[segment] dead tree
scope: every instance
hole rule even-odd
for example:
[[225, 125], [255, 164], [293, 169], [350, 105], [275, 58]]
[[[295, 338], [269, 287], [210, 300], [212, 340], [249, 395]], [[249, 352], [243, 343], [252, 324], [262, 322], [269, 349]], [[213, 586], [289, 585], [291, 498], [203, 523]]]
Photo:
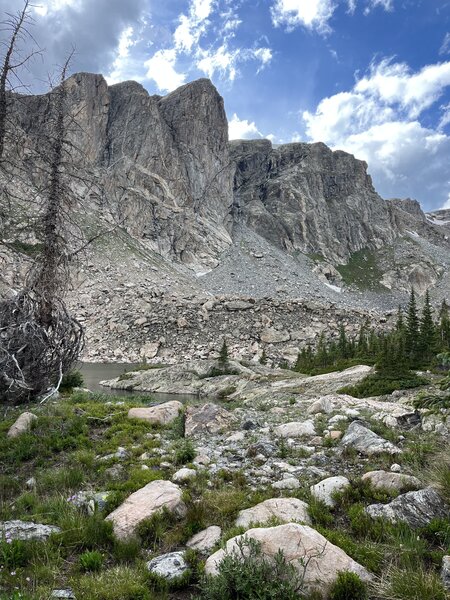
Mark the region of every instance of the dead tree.
[[42, 249], [29, 272], [24, 289], [15, 296], [0, 303], [0, 400], [18, 403], [29, 401], [43, 395], [45, 399], [51, 396], [59, 387], [63, 374], [69, 370], [77, 360], [82, 350], [84, 341], [83, 329], [80, 323], [70, 316], [64, 301], [69, 279], [69, 253], [66, 240], [64, 171], [65, 115], [66, 86], [65, 79], [68, 61], [61, 72], [60, 85], [50, 95], [52, 107], [47, 151], [48, 159], [48, 185], [40, 222]]

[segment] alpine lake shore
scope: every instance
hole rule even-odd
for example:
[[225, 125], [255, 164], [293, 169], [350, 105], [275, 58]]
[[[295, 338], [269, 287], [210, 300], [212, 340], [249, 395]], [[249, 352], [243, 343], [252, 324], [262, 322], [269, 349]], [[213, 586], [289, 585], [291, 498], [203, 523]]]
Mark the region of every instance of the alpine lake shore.
[[[174, 599], [228, 600], [235, 598], [360, 600], [446, 600], [450, 589], [450, 403], [420, 408], [420, 398], [433, 393], [445, 397], [438, 385], [443, 376], [426, 374], [427, 385], [382, 396], [358, 399], [339, 390], [359, 382], [374, 369], [363, 365], [313, 377], [257, 363], [228, 360], [226, 373], [215, 360], [198, 360], [179, 365], [148, 365], [106, 383], [114, 389], [132, 389], [136, 395], [113, 396], [76, 388], [42, 404], [4, 408], [0, 428], [0, 600], [67, 598], [79, 600], [151, 600]], [[153, 403], [152, 392], [192, 394], [192, 401]]]

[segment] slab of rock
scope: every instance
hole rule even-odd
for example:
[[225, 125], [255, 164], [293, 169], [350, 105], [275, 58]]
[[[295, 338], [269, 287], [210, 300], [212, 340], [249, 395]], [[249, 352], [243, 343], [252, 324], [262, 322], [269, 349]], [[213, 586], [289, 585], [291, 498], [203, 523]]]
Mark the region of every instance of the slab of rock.
[[39, 524], [31, 522], [27, 522], [19, 520], [12, 520], [10, 521], [0, 522], [0, 539], [4, 538], [11, 541], [18, 540], [26, 541], [31, 540], [46, 541], [50, 535], [61, 532], [60, 528], [55, 526]]
[[374, 489], [381, 490], [386, 490], [390, 492], [401, 492], [407, 489], [410, 490], [418, 490], [421, 486], [421, 482], [415, 477], [391, 471], [390, 473], [383, 470], [378, 470], [365, 473], [361, 479], [364, 481], [368, 481]]
[[170, 580], [180, 577], [187, 571], [189, 567], [184, 558], [184, 552], [171, 552], [173, 553], [168, 553], [155, 558], [147, 563], [147, 569], [151, 572], [165, 579]]
[[300, 483], [297, 478], [291, 477], [287, 477], [272, 484], [273, 489], [284, 490], [294, 490], [299, 488], [300, 487]]
[[235, 419], [231, 413], [218, 405], [212, 403], [208, 403], [200, 406], [188, 406], [186, 412], [185, 435], [189, 436], [206, 433], [211, 434], [215, 434], [220, 433], [226, 430], [234, 423]]
[[144, 520], [150, 517], [161, 510], [166, 509], [177, 517], [183, 517], [186, 513], [186, 507], [182, 499], [182, 491], [177, 485], [171, 482], [163, 480], [158, 480], [150, 483], [132, 494], [116, 509], [106, 517], [106, 520], [112, 522], [115, 535], [120, 539], [125, 539], [131, 537], [135, 534], [137, 526]]
[[350, 571], [356, 573], [362, 580], [367, 582], [371, 580], [371, 575], [364, 567], [349, 557], [343, 550], [332, 544], [324, 537], [311, 527], [294, 523], [290, 523], [276, 527], [251, 529], [243, 535], [234, 537], [227, 542], [225, 550], [219, 550], [208, 558], [205, 565], [205, 574], [210, 575], [217, 575], [218, 567], [227, 553], [235, 553], [239, 556], [238, 543], [246, 537], [254, 539], [260, 543], [263, 554], [269, 559], [274, 558], [281, 549], [287, 562], [291, 564], [298, 570], [299, 574], [303, 574], [305, 561], [309, 561], [305, 574], [304, 580], [305, 592], [310, 593], [316, 590], [326, 596], [331, 586], [337, 578], [338, 572], [343, 571]]
[[308, 504], [296, 498], [273, 498], [264, 501], [253, 507], [240, 511], [235, 523], [236, 526], [248, 527], [253, 524], [266, 523], [272, 518], [276, 518], [285, 523], [294, 522], [304, 523], [309, 525], [311, 522], [308, 512]]
[[291, 422], [280, 425], [276, 427], [274, 431], [276, 435], [285, 438], [296, 438], [306, 436], [315, 436], [316, 434], [313, 420], [308, 420], [303, 422]]
[[281, 330], [277, 330], [273, 328], [267, 328], [262, 331], [261, 336], [261, 341], [265, 343], [280, 343], [285, 342], [290, 340], [290, 336], [289, 332]]
[[190, 548], [198, 551], [201, 553], [207, 553], [211, 551], [214, 547], [220, 540], [222, 533], [221, 528], [213, 525], [196, 534], [190, 538], [186, 544], [188, 548]]
[[23, 412], [17, 419], [7, 432], [7, 437], [14, 438], [18, 436], [31, 430], [33, 423], [37, 421], [37, 416], [30, 412]]
[[177, 418], [179, 414], [183, 409], [183, 404], [178, 401], [170, 401], [162, 404], [150, 407], [139, 407], [131, 408], [128, 413], [128, 418], [133, 419], [137, 419], [145, 421], [151, 424], [167, 425]]
[[335, 502], [332, 496], [337, 492], [341, 492], [350, 486], [349, 480], [343, 476], [336, 476], [334, 477], [330, 477], [323, 480], [317, 484], [311, 486], [310, 491], [313, 497], [322, 502], [331, 508], [335, 506]]
[[429, 487], [424, 489], [410, 492], [400, 495], [391, 502], [387, 504], [373, 504], [368, 506], [365, 510], [367, 514], [373, 518], [384, 518], [392, 523], [405, 522], [414, 528], [427, 526], [434, 518], [444, 518], [448, 517], [449, 509], [436, 491], [433, 488]]
[[441, 578], [443, 585], [446, 590], [450, 591], [450, 555], [448, 555], [443, 557], [442, 563], [441, 574]]
[[76, 600], [76, 598], [72, 589], [68, 588], [64, 589], [56, 589], [52, 591], [50, 598], [61, 599], [72, 600]]
[[363, 423], [359, 421], [353, 421], [350, 425], [340, 443], [341, 447], [352, 447], [362, 454], [369, 456], [377, 455], [382, 453], [397, 454], [401, 453], [400, 449], [390, 442], [382, 438], [363, 425]]

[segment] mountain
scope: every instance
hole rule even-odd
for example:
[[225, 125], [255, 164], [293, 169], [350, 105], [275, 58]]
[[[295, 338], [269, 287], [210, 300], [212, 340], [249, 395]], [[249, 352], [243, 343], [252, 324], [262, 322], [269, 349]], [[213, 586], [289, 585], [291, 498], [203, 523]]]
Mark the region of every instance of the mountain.
[[[392, 310], [413, 285], [420, 294], [430, 286], [436, 302], [449, 294], [450, 232], [449, 210], [425, 215], [415, 200], [384, 200], [376, 193], [365, 163], [342, 151], [333, 151], [321, 143], [273, 146], [269, 140], [228, 141], [228, 126], [222, 98], [209, 80], [203, 79], [185, 85], [165, 97], [149, 95], [141, 85], [131, 81], [109, 86], [101, 75], [78, 73], [67, 81], [66, 121], [71, 158], [65, 171], [72, 223], [70, 229], [79, 247], [94, 237], [79, 265], [73, 267], [74, 289], [69, 297], [74, 310], [88, 324], [94, 356], [110, 355], [116, 339], [128, 335], [130, 348], [120, 351], [119, 357], [133, 357], [150, 334], [148, 328], [129, 337], [151, 298], [166, 306], [158, 318], [166, 323], [153, 324], [152, 342], [165, 346], [172, 335], [187, 339], [180, 347], [211, 344], [225, 332], [237, 340], [243, 336], [248, 344], [261, 342], [261, 334], [252, 337], [247, 311], [262, 299], [280, 310], [292, 300], [319, 303], [326, 312], [331, 304], [344, 313]], [[51, 134], [52, 118], [51, 94], [37, 96], [11, 95], [10, 113], [21, 166], [2, 184], [15, 196], [39, 198], [45, 186], [45, 170], [39, 156]], [[39, 231], [28, 227], [6, 231], [9, 210], [3, 194], [2, 221], [5, 245], [0, 248], [2, 294], [19, 287], [31, 254], [39, 247]], [[219, 296], [224, 317], [233, 313], [240, 324], [233, 333], [226, 318], [212, 327], [207, 309], [200, 312], [197, 341], [179, 323], [192, 322], [192, 302], [202, 305]], [[287, 323], [276, 324], [275, 313], [261, 327], [286, 332], [284, 341], [295, 341]], [[17, 203], [16, 214], [34, 212], [33, 204]], [[247, 305], [228, 310], [225, 305], [231, 297]], [[99, 306], [109, 313], [103, 320], [99, 313]]]

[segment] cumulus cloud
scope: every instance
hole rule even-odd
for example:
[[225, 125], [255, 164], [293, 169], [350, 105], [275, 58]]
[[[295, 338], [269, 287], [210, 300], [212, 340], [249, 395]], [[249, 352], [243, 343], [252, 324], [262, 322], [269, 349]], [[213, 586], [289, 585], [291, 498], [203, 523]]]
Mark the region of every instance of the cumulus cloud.
[[159, 89], [165, 91], [170, 91], [184, 84], [186, 79], [186, 74], [177, 72], [175, 65], [177, 56], [175, 49], [164, 49], [158, 51], [149, 59], [144, 63], [147, 69], [146, 78], [154, 81]]
[[277, 0], [272, 8], [272, 21], [275, 26], [285, 26], [287, 30], [291, 30], [299, 26], [325, 34], [331, 31], [328, 21], [329, 22], [337, 5], [334, 0]]
[[[188, 11], [179, 15], [177, 26], [170, 42], [165, 48], [156, 50], [152, 57], [145, 62], [147, 69], [147, 78], [152, 79], [161, 91], [171, 91], [181, 83], [196, 69], [211, 78], [217, 77], [232, 83], [238, 75], [240, 65], [252, 61], [258, 65], [257, 72], [264, 68], [272, 59], [272, 50], [268, 47], [256, 44], [250, 48], [241, 46], [235, 43], [236, 31], [241, 22], [235, 10], [228, 1], [224, 4], [218, 0], [190, 0]], [[184, 65], [184, 72], [179, 65]]]
[[420, 122], [421, 115], [439, 99], [450, 85], [450, 62], [436, 65], [429, 65], [414, 73], [406, 64], [383, 61], [371, 66], [367, 74], [356, 82], [351, 90], [322, 99], [314, 112], [306, 111], [302, 114], [307, 136], [312, 141], [322, 141], [334, 148], [346, 150], [367, 161], [378, 190], [386, 197], [399, 196], [415, 196], [428, 207], [436, 208], [447, 202], [450, 191], [450, 165], [447, 158], [450, 151], [450, 138], [443, 130], [450, 119], [448, 106], [441, 106], [442, 114], [440, 122], [435, 128]]
[[255, 122], [250, 122], [247, 120], [240, 120], [235, 112], [231, 119], [228, 123], [229, 139], [231, 140], [238, 139], [253, 139], [262, 138], [263, 136], [256, 126]]

